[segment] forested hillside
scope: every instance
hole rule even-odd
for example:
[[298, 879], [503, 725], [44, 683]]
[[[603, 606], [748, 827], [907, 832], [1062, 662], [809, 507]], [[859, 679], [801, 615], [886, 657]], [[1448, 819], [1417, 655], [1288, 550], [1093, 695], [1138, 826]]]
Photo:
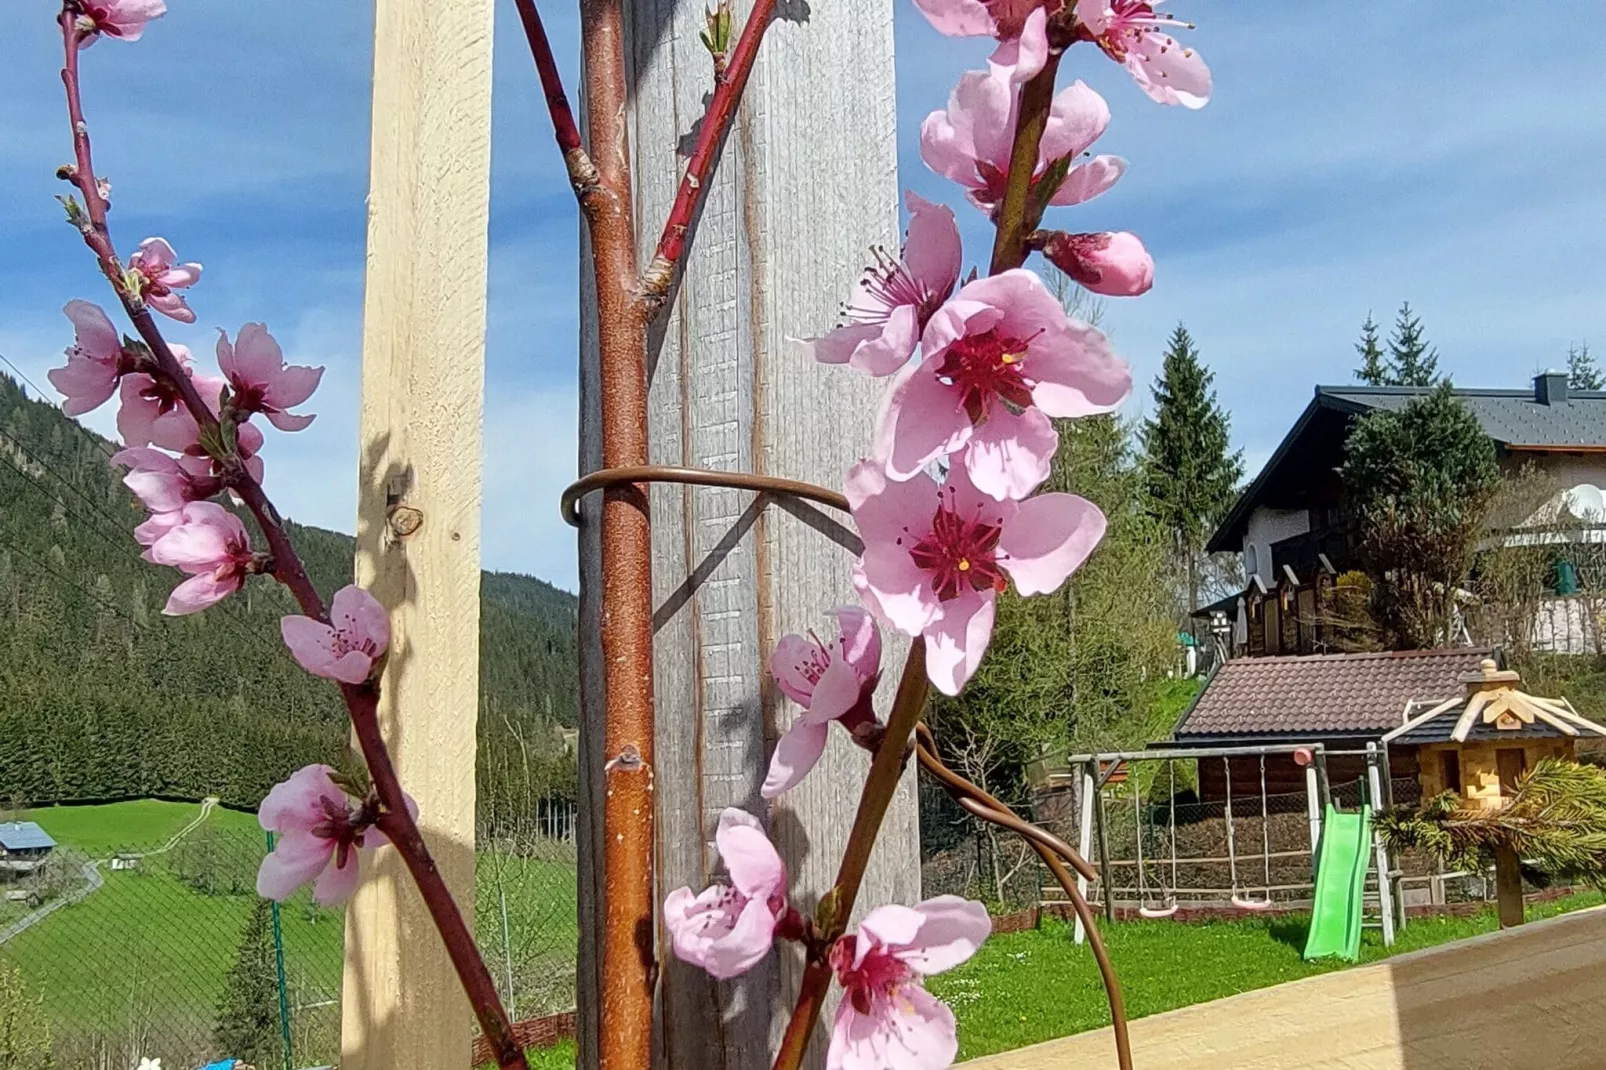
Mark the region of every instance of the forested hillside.
[[[254, 581], [244, 593], [194, 618], [164, 618], [159, 611], [179, 573], [141, 562], [131, 532], [144, 515], [107, 461], [117, 447], [66, 418], [53, 405], [29, 399], [15, 382], [0, 374], [0, 801], [46, 802], [150, 795], [219, 796], [231, 803], [254, 805], [275, 781], [303, 763], [335, 760], [346, 739], [343, 709], [332, 685], [303, 673], [287, 656], [278, 635], [278, 618], [295, 609], [285, 592], [269, 581]], [[573, 596], [528, 576], [488, 572], [482, 579], [481, 813], [512, 817], [552, 790], [572, 791], [572, 761], [564, 755], [560, 727], [574, 725], [577, 700], [575, 657], [576, 602]], [[351, 580], [352, 539], [344, 534], [290, 524], [291, 534], [320, 590], [327, 594]]]

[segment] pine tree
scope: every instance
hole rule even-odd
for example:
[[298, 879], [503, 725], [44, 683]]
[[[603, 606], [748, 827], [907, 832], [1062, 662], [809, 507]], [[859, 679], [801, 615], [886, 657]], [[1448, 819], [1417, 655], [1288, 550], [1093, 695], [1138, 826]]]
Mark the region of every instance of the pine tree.
[[1569, 346], [1567, 357], [1567, 364], [1569, 387], [1576, 390], [1598, 391], [1606, 388], [1606, 381], [1591, 354], [1587, 343]]
[[1230, 452], [1229, 418], [1219, 405], [1212, 389], [1213, 375], [1202, 363], [1189, 332], [1180, 323], [1171, 337], [1161, 373], [1152, 389], [1155, 406], [1154, 416], [1142, 426], [1144, 468], [1153, 507], [1185, 571], [1189, 612], [1198, 608], [1199, 574], [1206, 536], [1232, 502], [1243, 470], [1242, 451]]
[[1393, 385], [1393, 377], [1379, 339], [1379, 329], [1370, 311], [1361, 329], [1361, 338], [1354, 347], [1361, 358], [1361, 363], [1354, 373], [1355, 378], [1366, 385], [1375, 386]]
[[1438, 350], [1426, 343], [1422, 321], [1411, 309], [1409, 302], [1404, 302], [1398, 312], [1392, 335], [1388, 341], [1390, 385], [1421, 387], [1432, 386], [1441, 381], [1437, 366]]
[[277, 973], [271, 926], [271, 902], [258, 897], [242, 936], [236, 962], [226, 976], [213, 1036], [219, 1053], [259, 1067], [277, 1066], [281, 1060], [281, 1028], [278, 1011]]

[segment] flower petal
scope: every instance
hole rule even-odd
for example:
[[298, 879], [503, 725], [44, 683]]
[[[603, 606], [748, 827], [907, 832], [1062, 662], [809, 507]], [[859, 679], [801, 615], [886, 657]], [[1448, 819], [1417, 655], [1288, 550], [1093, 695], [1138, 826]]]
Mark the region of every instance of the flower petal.
[[1111, 117], [1108, 105], [1103, 97], [1083, 82], [1079, 80], [1062, 90], [1054, 97], [1039, 147], [1039, 160], [1044, 164], [1069, 156], [1078, 155], [1087, 150], [1106, 130]]
[[1048, 492], [1023, 501], [1013, 521], [1005, 527], [999, 542], [1000, 564], [1010, 575], [1021, 595], [1043, 594], [1055, 590], [1086, 560], [1103, 536], [1107, 525], [1106, 518], [1096, 505], [1076, 495]]
[[933, 459], [961, 450], [971, 437], [973, 429], [970, 417], [963, 407], [962, 392], [939, 379], [940, 354], [928, 352], [925, 361], [910, 366], [897, 377], [885, 397], [876, 427], [874, 455], [885, 464], [887, 475], [897, 481], [908, 480], [920, 474]]
[[716, 846], [730, 874], [733, 886], [745, 895], [762, 901], [776, 895], [784, 895], [786, 880], [785, 867], [778, 853], [754, 817], [738, 809], [728, 808], [722, 813], [715, 837]]
[[356, 890], [360, 882], [360, 860], [362, 852], [355, 850], [347, 850], [344, 865], [338, 865], [338, 856], [332, 857], [314, 883], [313, 902], [324, 908], [346, 902]]
[[1028, 496], [1047, 479], [1060, 438], [1048, 417], [1035, 407], [1016, 413], [1000, 406], [973, 432], [964, 456], [964, 465], [975, 487], [993, 498], [1019, 500]]
[[812, 664], [819, 655], [818, 647], [810, 640], [798, 634], [787, 634], [779, 640], [769, 660], [769, 671], [783, 692], [795, 702], [807, 708], [812, 698], [814, 683], [802, 667]]
[[911, 191], [905, 191], [905, 202], [910, 212], [910, 219], [903, 251], [903, 259], [912, 276], [939, 300], [945, 299], [957, 282], [962, 266], [962, 245], [955, 215], [951, 208], [928, 201]]
[[286, 899], [300, 887], [316, 879], [329, 863], [335, 847], [333, 841], [318, 837], [307, 831], [297, 831], [282, 834], [277, 840], [273, 851], [265, 856], [260, 866], [256, 885], [259, 896], [279, 901]]
[[822, 755], [828, 740], [828, 725], [811, 723], [803, 717], [798, 717], [778, 741], [760, 794], [767, 799], [772, 799], [796, 786], [814, 766]]
[[839, 653], [830, 660], [825, 671], [815, 686], [810, 705], [803, 718], [811, 723], [823, 725], [844, 715], [858, 703], [862, 688], [862, 679], [850, 664]]
[[1115, 354], [1106, 336], [1094, 328], [1077, 321], [1068, 321], [1059, 331], [1038, 337], [1028, 352], [1027, 372], [1035, 381], [1032, 393], [1034, 403], [1049, 416], [1060, 418], [1088, 416], [1113, 411], [1130, 395], [1132, 384], [1130, 366]]
[[878, 677], [880, 670], [881, 648], [880, 631], [872, 614], [857, 606], [839, 606], [833, 612], [837, 619], [841, 640], [842, 657], [857, 671], [861, 679], [868, 681]]
[[957, 696], [980, 665], [993, 631], [997, 596], [990, 590], [986, 592], [966, 592], [943, 604], [943, 616], [924, 631], [928, 676], [939, 691], [950, 696]]
[[1054, 206], [1072, 206], [1086, 202], [1104, 193], [1120, 179], [1126, 168], [1126, 162], [1121, 156], [1101, 155], [1071, 168], [1065, 180], [1048, 202]]
[[923, 919], [915, 937], [890, 950], [895, 956], [921, 975], [929, 975], [946, 971], [969, 959], [990, 935], [991, 921], [983, 904], [956, 896], [943, 895], [919, 903], [913, 908]]

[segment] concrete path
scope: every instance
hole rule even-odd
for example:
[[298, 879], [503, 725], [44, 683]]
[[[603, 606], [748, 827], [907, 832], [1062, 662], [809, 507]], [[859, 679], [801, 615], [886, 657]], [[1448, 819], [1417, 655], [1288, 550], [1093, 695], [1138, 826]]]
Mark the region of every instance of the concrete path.
[[[1137, 1020], [1131, 1024], [1134, 1070], [1593, 1070], [1606, 1065], [1600, 1038], [1601, 1008], [1606, 1007], [1606, 910], [1603, 906], [1407, 955], [1378, 964], [1327, 974]], [[1116, 1070], [1112, 1033], [1106, 1029], [964, 1063], [962, 1070]]]

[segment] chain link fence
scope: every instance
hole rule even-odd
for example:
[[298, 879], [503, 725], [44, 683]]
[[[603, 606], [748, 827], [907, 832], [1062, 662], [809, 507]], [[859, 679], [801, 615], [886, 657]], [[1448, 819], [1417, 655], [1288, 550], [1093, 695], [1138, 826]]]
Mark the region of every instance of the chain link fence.
[[[143, 801], [105, 806], [53, 808], [20, 815], [52, 830], [58, 845], [28, 872], [0, 870], [0, 1020], [22, 1023], [9, 1035], [0, 1029], [0, 1065], [11, 1070], [131, 1070], [147, 1057], [182, 1070], [229, 1056], [266, 1070], [328, 1066], [338, 1061], [345, 911], [316, 907], [305, 890], [278, 907], [256, 897], [254, 879], [268, 844], [253, 815], [181, 804]], [[477, 856], [476, 915], [481, 948], [517, 1020], [572, 1009], [574, 998], [576, 868], [572, 809], [566, 803], [544, 814], [527, 835], [508, 835], [480, 845]]]

